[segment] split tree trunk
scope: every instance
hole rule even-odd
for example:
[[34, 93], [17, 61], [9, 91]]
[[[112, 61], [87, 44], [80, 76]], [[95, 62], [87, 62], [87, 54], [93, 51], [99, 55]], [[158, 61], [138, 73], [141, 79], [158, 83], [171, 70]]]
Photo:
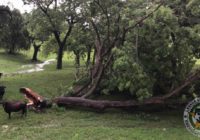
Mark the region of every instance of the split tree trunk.
[[40, 50], [41, 45], [39, 45], [33, 44], [34, 49], [33, 58], [32, 56], [32, 61], [38, 61], [38, 58], [37, 58], [39, 50]]
[[[104, 63], [103, 64], [103, 60], [102, 53], [103, 53], [101, 44], [100, 43], [97, 39], [96, 41], [96, 45], [95, 45], [97, 52], [96, 50], [95, 59], [95, 63], [91, 69], [90, 74], [90, 80], [89, 84], [83, 86], [83, 88], [79, 88], [79, 90], [74, 92], [76, 95], [81, 96], [84, 98], [92, 94], [96, 89], [102, 78], [104, 70], [106, 67]], [[104, 58], [105, 60], [105, 57]]]

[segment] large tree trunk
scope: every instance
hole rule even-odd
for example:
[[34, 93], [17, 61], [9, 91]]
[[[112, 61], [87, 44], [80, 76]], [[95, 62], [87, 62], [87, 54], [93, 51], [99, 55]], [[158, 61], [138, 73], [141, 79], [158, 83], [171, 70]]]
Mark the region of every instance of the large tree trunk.
[[66, 41], [70, 34], [72, 29], [72, 26], [70, 26], [68, 31], [65, 36], [63, 40], [61, 42], [60, 33], [56, 30], [53, 32], [58, 45], [57, 60], [57, 64], [56, 68], [59, 70], [62, 69], [62, 63], [63, 55], [64, 47], [66, 43]]
[[37, 58], [39, 50], [40, 50], [41, 45], [39, 45], [33, 44], [34, 48], [34, 53], [33, 54], [32, 61], [38, 61], [38, 58]]
[[14, 41], [9, 49], [8, 53], [11, 54], [15, 54], [15, 44]]
[[[96, 39], [95, 44], [96, 51], [95, 54], [95, 62], [93, 66], [90, 70], [90, 82], [82, 86], [82, 88], [74, 88], [79, 90], [74, 91], [74, 94], [81, 97], [85, 98], [89, 96], [95, 92], [101, 80], [108, 65], [111, 60], [112, 54], [110, 49], [109, 53], [106, 52], [108, 52], [107, 48], [105, 51], [102, 45], [99, 40]], [[110, 45], [108, 48], [110, 47], [111, 49]]]
[[94, 100], [77, 97], [58, 97], [54, 99], [53, 98], [53, 102], [57, 104], [60, 107], [84, 107], [94, 109], [101, 111], [102, 111], [108, 108], [118, 108], [122, 109], [122, 108], [126, 109], [129, 108], [143, 107], [147, 109], [152, 107], [156, 107], [155, 109], [159, 108], [163, 106], [170, 106], [175, 105], [174, 107], [176, 107], [176, 105], [182, 105], [186, 104], [189, 101], [171, 101], [157, 100], [153, 100], [149, 101], [147, 100], [143, 102], [139, 102], [134, 100], [122, 101], [118, 101], [100, 100]]
[[57, 69], [62, 69], [62, 62], [63, 54], [64, 46], [61, 44], [60, 44], [58, 49], [57, 60]]
[[90, 80], [89, 84], [86, 85], [88, 86], [82, 86], [85, 88], [81, 88], [77, 91], [75, 91], [75, 94], [79, 95], [77, 96], [82, 96], [84, 98], [92, 94], [96, 89], [102, 78], [105, 67], [103, 63], [102, 54], [101, 47], [102, 49], [102, 47], [98, 41], [96, 41], [96, 46], [95, 46], [98, 51], [96, 51], [95, 59], [95, 63], [91, 69], [90, 72]]

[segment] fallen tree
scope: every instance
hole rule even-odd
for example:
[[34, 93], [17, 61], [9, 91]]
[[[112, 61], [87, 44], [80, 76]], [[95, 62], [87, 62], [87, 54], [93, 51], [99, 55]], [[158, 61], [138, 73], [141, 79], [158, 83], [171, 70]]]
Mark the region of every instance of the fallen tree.
[[182, 105], [186, 104], [189, 101], [182, 101], [176, 102], [174, 101], [170, 102], [163, 100], [147, 100], [143, 102], [139, 102], [134, 100], [122, 101], [117, 101], [101, 100], [97, 100], [87, 99], [79, 97], [58, 97], [53, 100], [54, 104], [55, 103], [60, 107], [73, 107], [71, 106], [78, 107], [84, 107], [99, 110], [104, 110], [108, 108], [126, 108], [143, 107], [151, 107], [154, 105], [160, 105], [157, 107], [164, 106], [165, 106]]
[[171, 97], [179, 96], [181, 94], [181, 90], [188, 86], [192, 83], [200, 78], [200, 71], [198, 70], [187, 77], [186, 79], [181, 85], [174, 89], [169, 93], [163, 96], [152, 97], [141, 102], [135, 100], [121, 101], [116, 101], [102, 100], [98, 100], [86, 99], [82, 97], [58, 97], [53, 99], [53, 102], [57, 104], [58, 106], [62, 106], [66, 107], [75, 106], [85, 107], [99, 110], [103, 110], [107, 108], [121, 108], [138, 107], [142, 106], [161, 105], [181, 105], [186, 103], [189, 101], [186, 101], [170, 100]]

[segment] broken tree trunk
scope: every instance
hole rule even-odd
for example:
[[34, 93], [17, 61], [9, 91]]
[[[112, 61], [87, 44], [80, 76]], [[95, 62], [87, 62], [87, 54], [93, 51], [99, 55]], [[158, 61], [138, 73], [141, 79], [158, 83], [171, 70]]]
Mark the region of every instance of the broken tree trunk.
[[47, 100], [42, 96], [35, 92], [30, 89], [31, 88], [22, 87], [21, 89], [20, 87], [20, 92], [24, 94], [25, 98], [29, 101], [27, 104], [27, 106], [32, 107], [33, 107], [38, 110], [46, 108], [50, 108], [52, 104], [51, 102]]

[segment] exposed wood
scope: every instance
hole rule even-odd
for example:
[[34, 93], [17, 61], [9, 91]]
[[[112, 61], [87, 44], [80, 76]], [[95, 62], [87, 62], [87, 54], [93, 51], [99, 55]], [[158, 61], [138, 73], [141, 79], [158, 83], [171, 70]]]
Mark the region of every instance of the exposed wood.
[[29, 103], [28, 101], [27, 106], [33, 107], [34, 108], [38, 110], [46, 108], [50, 108], [52, 104], [42, 96], [35, 92], [30, 89], [31, 88], [22, 87], [21, 89], [20, 87], [20, 92], [24, 94], [25, 98], [28, 99]]

